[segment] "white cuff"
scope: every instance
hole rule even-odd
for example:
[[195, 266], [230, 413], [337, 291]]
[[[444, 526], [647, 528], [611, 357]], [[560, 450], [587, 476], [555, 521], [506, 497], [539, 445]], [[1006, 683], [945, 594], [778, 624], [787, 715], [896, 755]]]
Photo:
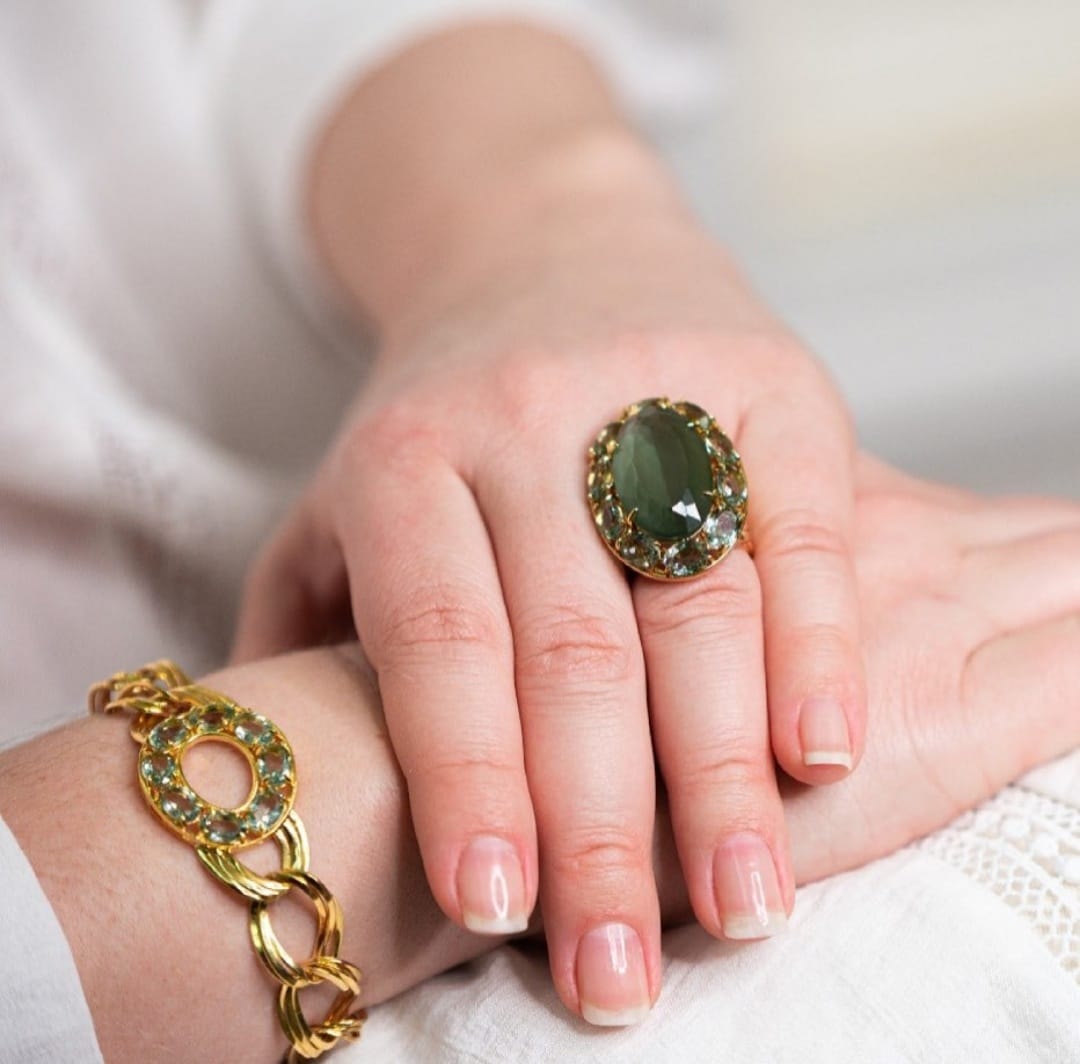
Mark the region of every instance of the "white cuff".
[[74, 960], [59, 922], [30, 865], [4, 821], [0, 817], [0, 1057], [25, 1064], [101, 1064], [102, 1059]]

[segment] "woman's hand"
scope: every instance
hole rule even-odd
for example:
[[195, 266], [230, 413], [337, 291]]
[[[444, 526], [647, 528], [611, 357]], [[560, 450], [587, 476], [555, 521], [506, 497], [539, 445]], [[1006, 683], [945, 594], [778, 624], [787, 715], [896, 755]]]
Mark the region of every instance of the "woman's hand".
[[[566, 1005], [601, 1023], [613, 1018], [588, 1009], [588, 987], [609, 932], [645, 963], [639, 992], [646, 1005], [658, 992], [659, 909], [650, 864], [654, 751], [666, 784], [681, 862], [698, 920], [714, 935], [760, 937], [782, 926], [794, 892], [772, 754], [790, 776], [811, 784], [844, 777], [862, 752], [865, 708], [851, 544], [852, 438], [845, 409], [819, 366], [750, 294], [725, 256], [689, 215], [660, 165], [619, 123], [602, 88], [581, 58], [559, 39], [517, 27], [473, 28], [419, 44], [364, 83], [339, 113], [315, 160], [312, 207], [318, 241], [339, 282], [383, 330], [383, 346], [373, 378], [307, 494], [252, 571], [236, 646], [241, 659], [317, 642], [339, 621], [347, 584], [359, 639], [376, 669], [391, 738], [403, 768], [428, 880], [441, 909], [464, 927], [500, 934], [523, 928], [539, 886], [556, 984]], [[598, 539], [584, 501], [584, 454], [592, 436], [630, 402], [659, 393], [703, 405], [736, 440], [748, 469], [754, 562], [740, 550], [701, 578], [678, 586], [628, 580]], [[764, 886], [765, 906], [748, 904], [751, 877]]]
[[792, 836], [795, 872], [799, 883], [828, 876], [884, 855], [946, 823], [1030, 769], [1078, 746], [1080, 735], [1080, 504], [1060, 500], [1033, 498], [989, 499], [911, 478], [863, 456], [857, 471], [856, 564], [873, 729], [869, 733], [862, 771], [835, 787], [811, 790], [787, 780], [782, 788]]

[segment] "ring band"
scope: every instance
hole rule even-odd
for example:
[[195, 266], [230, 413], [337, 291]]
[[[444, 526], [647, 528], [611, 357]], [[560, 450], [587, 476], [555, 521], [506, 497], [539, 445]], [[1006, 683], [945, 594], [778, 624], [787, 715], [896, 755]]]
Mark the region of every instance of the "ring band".
[[599, 536], [611, 552], [631, 570], [657, 580], [680, 580], [697, 576], [722, 560], [736, 546], [750, 547], [744, 533], [749, 491], [740, 457], [732, 442], [710, 415], [696, 404], [654, 398], [634, 403], [599, 433], [588, 451], [587, 499]]

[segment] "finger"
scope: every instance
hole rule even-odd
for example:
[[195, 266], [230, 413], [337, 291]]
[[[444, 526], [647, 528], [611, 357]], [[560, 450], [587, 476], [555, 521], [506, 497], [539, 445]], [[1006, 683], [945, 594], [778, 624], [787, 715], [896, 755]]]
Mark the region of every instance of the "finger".
[[1080, 527], [1080, 504], [1066, 499], [1038, 496], [1010, 496], [988, 499], [973, 492], [912, 477], [864, 453], [858, 453], [856, 461], [856, 485], [859, 502], [871, 501], [874, 496], [896, 498], [907, 512], [914, 498], [933, 506], [935, 519], [941, 524], [948, 521], [948, 529], [977, 547], [1007, 543], [1042, 533]]
[[769, 710], [773, 750], [785, 771], [805, 783], [826, 783], [845, 777], [861, 754], [865, 734], [866, 696], [858, 629], [858, 605], [850, 535], [853, 501], [853, 450], [842, 412], [825, 400], [801, 394], [796, 400], [777, 394], [749, 409], [740, 434], [750, 489], [749, 520], [762, 589]]
[[[987, 641], [968, 657], [962, 684], [971, 704], [979, 708], [971, 722], [972, 754], [980, 759], [982, 776], [1000, 787], [1036, 765], [1069, 752], [1080, 740], [1080, 612], [1073, 612]], [[978, 743], [977, 738], [990, 726], [997, 739], [992, 743]], [[996, 720], [990, 725], [983, 719], [989, 706], [996, 712]]]
[[1080, 529], [1080, 505], [1065, 499], [1037, 497], [1012, 496], [985, 500], [969, 514], [964, 526], [970, 537], [980, 545], [1006, 545], [1018, 539], [1054, 532]]
[[514, 636], [517, 684], [528, 771], [540, 839], [541, 898], [552, 973], [558, 993], [568, 1007], [596, 1025], [621, 1025], [637, 1021], [647, 1012], [659, 989], [659, 910], [651, 863], [655, 770], [650, 746], [642, 654], [626, 579], [598, 541], [580, 492], [581, 455], [570, 450], [552, 458], [547, 471], [534, 477], [497, 475], [478, 484], [478, 497], [492, 529]]
[[318, 645], [345, 639], [351, 630], [347, 581], [340, 546], [319, 517], [317, 502], [305, 498], [278, 527], [247, 572], [231, 657], [233, 663], [276, 656], [301, 647]]
[[642, 579], [634, 584], [634, 598], [647, 668], [653, 739], [666, 785], [676, 840], [694, 911], [702, 925], [714, 935], [735, 939], [767, 937], [783, 929], [795, 894], [770, 746], [763, 656], [760, 591], [754, 566], [747, 553], [739, 549], [701, 577], [683, 584], [664, 584]]
[[965, 556], [959, 575], [958, 598], [974, 603], [994, 620], [1001, 630], [1011, 631], [1073, 611], [1080, 611], [1080, 524], [1074, 528], [1048, 532], [1007, 543], [973, 550]]
[[345, 505], [341, 526], [360, 641], [377, 673], [388, 730], [408, 786], [410, 805], [427, 877], [436, 901], [452, 920], [477, 933], [505, 934], [524, 930], [536, 896], [536, 833], [526, 780], [513, 677], [511, 636], [489, 540], [469, 489], [447, 466], [433, 466], [429, 456], [406, 450], [390, 460], [363, 463], [365, 470]]

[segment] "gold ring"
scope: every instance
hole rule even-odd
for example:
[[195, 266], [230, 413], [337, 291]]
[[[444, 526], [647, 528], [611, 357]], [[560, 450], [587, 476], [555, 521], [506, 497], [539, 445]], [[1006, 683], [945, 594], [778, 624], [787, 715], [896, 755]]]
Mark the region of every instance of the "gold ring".
[[627, 406], [620, 418], [602, 429], [588, 450], [587, 500], [602, 541], [619, 560], [635, 572], [654, 579], [675, 580], [695, 577], [719, 562], [736, 546], [751, 547], [744, 531], [747, 517], [748, 489], [741, 459], [731, 440], [708, 413], [695, 404], [656, 397]]

